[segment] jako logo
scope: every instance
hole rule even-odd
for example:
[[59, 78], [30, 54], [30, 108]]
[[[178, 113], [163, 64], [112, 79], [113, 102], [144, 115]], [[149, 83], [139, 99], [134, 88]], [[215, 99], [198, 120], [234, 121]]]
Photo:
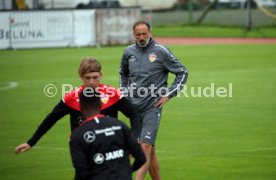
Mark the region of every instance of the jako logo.
[[105, 155], [105, 157], [100, 153], [95, 154], [93, 158], [95, 163], [97, 164], [101, 164], [105, 161], [113, 160], [115, 159], [122, 158], [124, 155], [124, 150], [120, 149], [121, 150], [117, 150], [112, 152], [107, 152]]
[[124, 152], [121, 148], [120, 150], [116, 150], [116, 151], [106, 153], [106, 158], [105, 159], [106, 161], [113, 160], [118, 158], [122, 158], [124, 156]]

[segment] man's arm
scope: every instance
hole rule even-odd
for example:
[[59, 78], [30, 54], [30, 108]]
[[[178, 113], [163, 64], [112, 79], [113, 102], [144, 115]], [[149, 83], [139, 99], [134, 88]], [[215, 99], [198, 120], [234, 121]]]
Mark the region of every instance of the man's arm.
[[188, 76], [188, 72], [187, 70], [175, 56], [167, 49], [167, 51], [164, 51], [164, 59], [163, 64], [166, 69], [170, 72], [176, 75], [173, 83], [169, 89], [169, 91], [167, 95], [166, 95], [169, 99], [177, 95], [181, 89], [182, 89], [184, 84], [186, 83]]
[[163, 51], [163, 66], [170, 72], [176, 75], [173, 83], [169, 89], [169, 92], [165, 95], [161, 97], [160, 98], [159, 100], [154, 103], [154, 107], [155, 106], [159, 108], [162, 108], [170, 99], [171, 98], [177, 95], [183, 87], [183, 86], [186, 82], [188, 77], [188, 72], [187, 70], [181, 63], [168, 49], [164, 48]]
[[[119, 71], [120, 77], [120, 87], [122, 88], [126, 88], [128, 83], [129, 72], [128, 67], [128, 62], [126, 50], [123, 54], [120, 67]], [[124, 94], [124, 90], [122, 90], [123, 92]]]
[[16, 147], [15, 152], [17, 154], [21, 152], [24, 152], [28, 150], [37, 143], [40, 138], [60, 119], [64, 116], [68, 114], [70, 109], [62, 102], [64, 101], [60, 101], [55, 107], [52, 111], [52, 112], [48, 114], [39, 126], [31, 138], [25, 143], [21, 144]]
[[135, 140], [135, 138], [127, 126], [122, 122], [121, 123], [124, 133], [124, 138], [126, 143], [126, 147], [127, 147], [130, 153], [135, 159], [135, 160], [132, 166], [132, 170], [135, 171], [141, 167], [146, 161], [146, 158], [144, 152], [143, 152], [141, 147], [136, 138]]
[[79, 139], [72, 134], [69, 144], [70, 148], [70, 152], [73, 165], [75, 169], [75, 180], [84, 180], [88, 179], [89, 175], [89, 171], [88, 164], [87, 160], [88, 158], [85, 153], [82, 147], [83, 147]]

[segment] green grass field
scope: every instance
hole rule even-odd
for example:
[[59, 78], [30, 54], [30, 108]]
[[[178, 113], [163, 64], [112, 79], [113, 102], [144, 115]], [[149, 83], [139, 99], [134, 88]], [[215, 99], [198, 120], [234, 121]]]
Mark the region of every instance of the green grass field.
[[[217, 87], [228, 87], [228, 83], [232, 83], [232, 97], [192, 97], [188, 91], [189, 97], [182, 96], [172, 99], [164, 109], [156, 145], [161, 168], [161, 174], [164, 180], [199, 180], [203, 179], [214, 180], [276, 180], [276, 98], [275, 94], [276, 86], [276, 45], [245, 45], [216, 45], [168, 46], [174, 53], [186, 66], [189, 71], [188, 88], [207, 87], [212, 83]], [[81, 58], [87, 56], [93, 56], [100, 60], [103, 66], [103, 82], [118, 87], [118, 69], [124, 46], [115, 47], [67, 49], [45, 49], [6, 51], [0, 51], [0, 123], [0, 180], [25, 180], [29, 179], [47, 180], [51, 179], [64, 180], [73, 179], [74, 172], [69, 154], [68, 139], [70, 133], [69, 124], [69, 117], [65, 117], [54, 126], [38, 143], [31, 151], [18, 155], [13, 154], [15, 146], [26, 141], [32, 134], [44, 117], [61, 98], [61, 84], [71, 84], [76, 87], [81, 84], [77, 72], [78, 66]], [[43, 90], [48, 83], [55, 84], [58, 89], [57, 95], [51, 98], [44, 95]], [[18, 87], [10, 89], [4, 89], [11, 82], [16, 82]], [[120, 116], [122, 120], [127, 121], [126, 117]]]
[[153, 34], [157, 37], [228, 37], [237, 38], [241, 37], [252, 38], [275, 38], [276, 36], [276, 30], [275, 26], [257, 27], [259, 28], [252, 27], [251, 31], [247, 31], [245, 27], [240, 26], [226, 27], [228, 26], [206, 25], [193, 25], [195, 26], [187, 25], [158, 25], [160, 26], [155, 26], [152, 28]]

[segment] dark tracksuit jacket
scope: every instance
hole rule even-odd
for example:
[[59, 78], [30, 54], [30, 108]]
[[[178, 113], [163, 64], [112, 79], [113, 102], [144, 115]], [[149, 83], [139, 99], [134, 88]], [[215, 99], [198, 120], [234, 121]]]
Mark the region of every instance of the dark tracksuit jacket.
[[[80, 111], [79, 100], [78, 96], [83, 89], [85, 87], [81, 85], [81, 87], [66, 94], [63, 98], [55, 107], [52, 112], [48, 114], [39, 126], [31, 138], [27, 142], [30, 146], [34, 146], [41, 137], [59, 120], [66, 115], [70, 114], [70, 119], [71, 131], [72, 131], [81, 124], [84, 120], [84, 118]], [[137, 116], [137, 113], [135, 109], [128, 99], [122, 97], [120, 93], [114, 87], [108, 86], [104, 84], [100, 84], [99, 86], [102, 90], [101, 100], [102, 102], [101, 113], [109, 116], [117, 118], [118, 114], [118, 111], [121, 111], [126, 117], [130, 118], [131, 128], [133, 133], [136, 138], [139, 134], [138, 121], [136, 120]]]
[[[166, 95], [170, 98], [176, 96], [178, 92], [187, 81], [188, 73], [186, 69], [175, 56], [171, 53], [169, 49], [157, 43], [152, 39], [151, 39], [148, 45], [143, 48], [139, 47], [136, 43], [131, 45], [126, 48], [123, 54], [119, 72], [120, 76], [120, 84], [121, 88], [133, 87], [133, 84], [135, 84], [134, 90], [128, 89], [128, 92], [132, 91], [133, 94], [127, 93], [128, 96], [134, 95], [131, 98], [133, 102], [137, 107], [140, 111], [144, 111], [152, 107], [155, 100], [161, 95]], [[167, 84], [168, 76], [169, 72], [175, 74], [175, 79], [171, 87], [163, 92], [157, 92], [161, 89], [167, 89]], [[153, 97], [151, 92], [144, 96], [142, 91], [146, 88], [150, 92], [150, 86], [154, 84], [155, 89], [153, 94], [157, 97]], [[138, 88], [144, 88], [139, 90], [139, 93], [145, 97], [138, 97]]]
[[[127, 126], [122, 122], [116, 119], [99, 114], [89, 118], [81, 125], [72, 132], [69, 143], [72, 160], [75, 171], [75, 180], [132, 180], [132, 172], [138, 169], [145, 163], [146, 159], [139, 143], [134, 137]], [[135, 160], [132, 166], [130, 165], [129, 154], [133, 156]]]

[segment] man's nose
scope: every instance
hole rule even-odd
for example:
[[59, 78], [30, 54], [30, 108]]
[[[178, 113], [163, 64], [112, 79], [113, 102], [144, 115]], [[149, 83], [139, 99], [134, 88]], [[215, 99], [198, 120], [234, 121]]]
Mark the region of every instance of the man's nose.
[[141, 35], [140, 38], [140, 40], [145, 40], [145, 36]]
[[90, 84], [94, 84], [94, 79], [90, 79], [89, 82]]

